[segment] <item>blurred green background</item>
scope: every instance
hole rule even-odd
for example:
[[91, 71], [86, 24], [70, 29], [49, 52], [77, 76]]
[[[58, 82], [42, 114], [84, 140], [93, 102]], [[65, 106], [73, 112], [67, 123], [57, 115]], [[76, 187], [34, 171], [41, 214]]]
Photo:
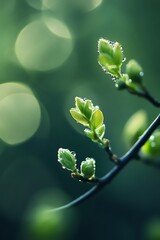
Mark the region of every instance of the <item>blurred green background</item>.
[[144, 108], [148, 113], [151, 122], [159, 112], [144, 100], [130, 95], [126, 92], [120, 92], [115, 89], [110, 77], [103, 72], [97, 62], [97, 42], [100, 37], [105, 37], [113, 41], [116, 40], [122, 44], [127, 60], [134, 58], [143, 66], [145, 82], [152, 94], [159, 99], [160, 89], [159, 74], [160, 4], [158, 0], [147, 1], [107, 0], [13, 0], [7, 1], [1, 0], [0, 11], [0, 135], [0, 239], [5, 240], [14, 239], [18, 240], [83, 239], [136, 240], [143, 239], [158, 240], [160, 237], [154, 238], [149, 238], [149, 228], [154, 221], [159, 221], [160, 215], [160, 189], [160, 171], [133, 161], [100, 193], [77, 208], [54, 214], [47, 210], [68, 202], [85, 192], [91, 186], [74, 180], [60, 166], [57, 161], [57, 151], [59, 147], [68, 148], [75, 151], [78, 159], [82, 161], [86, 157], [95, 157], [97, 164], [97, 175], [101, 176], [112, 167], [104, 152], [83, 135], [81, 127], [74, 123], [69, 114], [69, 109], [74, 106], [74, 100], [75, 96], [85, 97], [90, 99], [102, 109], [105, 117], [106, 129], [106, 137], [111, 140], [113, 150], [120, 156], [126, 151], [122, 138], [123, 127], [128, 118], [136, 111]]

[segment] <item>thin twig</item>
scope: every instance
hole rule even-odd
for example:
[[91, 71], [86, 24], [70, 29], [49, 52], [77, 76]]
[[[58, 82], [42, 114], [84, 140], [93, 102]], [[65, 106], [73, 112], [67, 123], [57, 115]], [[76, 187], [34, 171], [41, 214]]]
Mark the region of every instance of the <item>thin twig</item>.
[[149, 90], [145, 89], [144, 90], [143, 94], [142, 92], [129, 92], [140, 97], [142, 97], [149, 101], [151, 103], [156, 107], [160, 108], [160, 101], [157, 100], [153, 97], [151, 95], [148, 91]]
[[108, 155], [110, 160], [116, 164], [119, 164], [119, 157], [118, 159], [117, 155], [115, 155], [112, 151], [111, 147], [110, 142], [111, 141], [107, 140], [106, 147], [104, 149]]
[[159, 108], [160, 106], [160, 102], [151, 96], [149, 92], [146, 90], [145, 91], [144, 95], [145, 99], [146, 99], [150, 102], [155, 106]]
[[160, 124], [160, 115], [157, 116], [157, 117], [151, 124], [143, 134], [138, 140], [126, 154], [119, 158], [119, 161], [120, 163], [112, 168], [107, 174], [100, 178], [98, 183], [88, 191], [76, 199], [67, 204], [57, 208], [49, 210], [51, 212], [67, 209], [75, 206], [79, 205], [94, 195], [98, 192], [106, 185], [111, 182], [111, 181], [123, 168], [127, 163], [137, 155], [140, 149], [148, 139], [154, 131]]

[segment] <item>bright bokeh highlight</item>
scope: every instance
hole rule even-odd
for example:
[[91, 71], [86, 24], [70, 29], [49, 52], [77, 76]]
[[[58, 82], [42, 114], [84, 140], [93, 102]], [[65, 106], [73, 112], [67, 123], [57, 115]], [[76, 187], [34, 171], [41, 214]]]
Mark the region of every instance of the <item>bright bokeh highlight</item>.
[[43, 7], [42, 0], [26, 0], [26, 1], [30, 7], [31, 7], [38, 10], [42, 10], [42, 5]]
[[44, 17], [44, 18], [32, 22], [25, 26], [21, 31], [16, 39], [15, 48], [16, 55], [19, 61], [23, 66], [25, 68], [30, 70], [41, 71], [46, 71], [54, 69], [58, 67], [64, 63], [67, 59], [71, 53], [73, 48], [73, 43], [71, 34], [69, 30], [66, 25], [62, 22], [54, 18], [50, 17]]
[[5, 142], [9, 144], [16, 144], [21, 143], [29, 139], [37, 130], [39, 126], [41, 117], [41, 113], [40, 106], [38, 101], [29, 88], [22, 84], [12, 83], [8, 83], [4, 84], [0, 84], [0, 88], [0, 138]]
[[[67, 4], [69, 5], [73, 8], [78, 9], [82, 11], [89, 12], [87, 11], [91, 11], [97, 8], [101, 4], [103, 0], [80, 0], [82, 1], [76, 0], [66, 0]], [[49, 9], [51, 9], [55, 10], [60, 8], [60, 5], [62, 8], [63, 4], [61, 3], [64, 3], [63, 0], [43, 0], [43, 6]]]
[[86, 11], [91, 11], [97, 8], [102, 2], [102, 0], [91, 0], [85, 1], [87, 0], [83, 0], [79, 1], [75, 1], [75, 4], [77, 7]]

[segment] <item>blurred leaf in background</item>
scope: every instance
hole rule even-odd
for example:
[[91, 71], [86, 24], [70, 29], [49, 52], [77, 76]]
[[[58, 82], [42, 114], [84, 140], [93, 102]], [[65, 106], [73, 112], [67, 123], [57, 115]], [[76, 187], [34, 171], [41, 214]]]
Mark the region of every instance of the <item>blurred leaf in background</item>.
[[57, 240], [64, 239], [71, 239], [72, 235], [75, 230], [76, 224], [75, 218], [72, 209], [66, 212], [60, 211], [54, 211], [55, 207], [59, 204], [63, 204], [64, 200], [66, 201], [67, 197], [61, 191], [54, 189], [46, 189], [45, 191], [41, 192], [35, 196], [30, 205], [26, 213], [25, 219], [22, 225], [20, 235], [19, 234], [20, 239], [33, 240], [49, 240], [53, 239]]

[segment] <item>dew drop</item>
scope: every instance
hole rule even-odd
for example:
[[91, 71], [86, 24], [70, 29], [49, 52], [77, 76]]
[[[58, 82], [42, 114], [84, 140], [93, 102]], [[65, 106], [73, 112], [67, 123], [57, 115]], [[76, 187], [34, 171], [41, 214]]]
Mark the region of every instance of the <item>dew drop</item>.
[[76, 154], [74, 151], [71, 151], [71, 153], [75, 158]]
[[116, 83], [116, 77], [115, 77], [111, 75], [111, 78], [114, 83]]
[[124, 57], [122, 61], [123, 62], [125, 62], [126, 61], [126, 57]]
[[108, 41], [110, 45], [114, 48], [116, 42]]
[[139, 75], [142, 77], [144, 76], [144, 73], [142, 72], [141, 71]]

